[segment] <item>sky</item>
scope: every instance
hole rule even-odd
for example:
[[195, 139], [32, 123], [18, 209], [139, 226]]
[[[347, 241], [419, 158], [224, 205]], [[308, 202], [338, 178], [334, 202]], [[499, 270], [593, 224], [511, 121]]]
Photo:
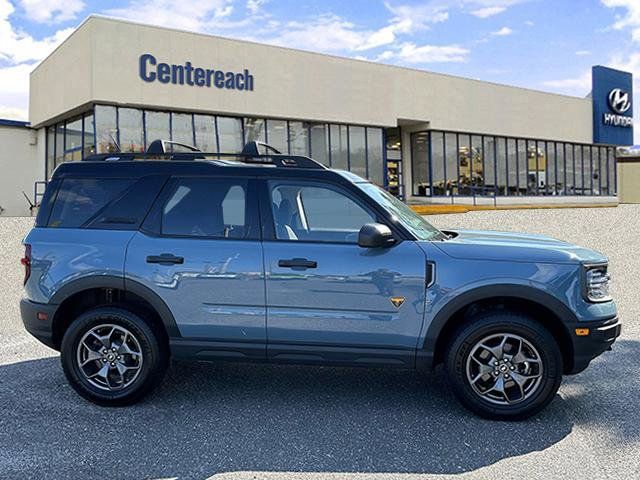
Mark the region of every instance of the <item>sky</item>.
[[[294, 0], [128, 0], [106, 1], [84, 0], [0, 0], [0, 118], [28, 119], [28, 73], [60, 43], [90, 14], [98, 14], [171, 27], [408, 67], [534, 89], [583, 97], [591, 92], [591, 65], [605, 65], [635, 73], [634, 88], [640, 94], [640, 0], [322, 0], [318, 1]], [[640, 143], [640, 128], [636, 128], [636, 143]]]

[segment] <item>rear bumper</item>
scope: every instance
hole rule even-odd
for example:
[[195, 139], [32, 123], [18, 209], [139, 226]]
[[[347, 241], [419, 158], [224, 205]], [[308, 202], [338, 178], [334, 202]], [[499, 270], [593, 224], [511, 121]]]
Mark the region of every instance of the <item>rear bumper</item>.
[[[38, 340], [51, 348], [58, 350], [60, 348], [54, 345], [52, 324], [54, 315], [58, 305], [44, 304], [37, 303], [23, 298], [20, 303], [21, 317], [26, 330]], [[46, 314], [46, 319], [39, 319], [37, 314]]]
[[574, 361], [573, 367], [569, 373], [574, 374], [583, 371], [589, 364], [592, 360], [607, 350], [609, 350], [621, 332], [621, 323], [617, 317], [595, 322], [580, 322], [575, 328], [589, 328], [589, 335], [583, 336], [576, 336], [573, 331]]

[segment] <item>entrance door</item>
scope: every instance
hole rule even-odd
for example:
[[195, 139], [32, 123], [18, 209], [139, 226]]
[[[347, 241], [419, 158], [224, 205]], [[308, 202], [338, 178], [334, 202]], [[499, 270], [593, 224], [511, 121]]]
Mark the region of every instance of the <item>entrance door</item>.
[[424, 252], [412, 241], [403, 241], [390, 248], [368, 249], [357, 246], [358, 233], [363, 224], [378, 221], [369, 208], [340, 187], [295, 180], [297, 181], [268, 181], [269, 200], [275, 225], [275, 239], [264, 241], [266, 279], [268, 356], [275, 360], [396, 364], [410, 366], [413, 362], [417, 340], [423, 321], [425, 301], [425, 277], [426, 261]]
[[388, 128], [385, 130], [386, 146], [386, 188], [391, 194], [399, 198], [404, 199], [402, 171], [402, 154], [401, 133], [400, 128]]

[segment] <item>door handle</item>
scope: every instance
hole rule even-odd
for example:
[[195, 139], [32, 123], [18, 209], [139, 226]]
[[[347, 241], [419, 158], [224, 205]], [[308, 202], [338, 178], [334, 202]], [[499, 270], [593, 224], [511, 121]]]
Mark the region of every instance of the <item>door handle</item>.
[[284, 268], [302, 269], [311, 268], [317, 268], [317, 262], [309, 260], [305, 258], [294, 258], [292, 259], [282, 259], [278, 261], [278, 266]]
[[160, 255], [152, 255], [146, 257], [146, 263], [156, 263], [161, 265], [184, 264], [184, 258], [170, 254], [164, 253]]

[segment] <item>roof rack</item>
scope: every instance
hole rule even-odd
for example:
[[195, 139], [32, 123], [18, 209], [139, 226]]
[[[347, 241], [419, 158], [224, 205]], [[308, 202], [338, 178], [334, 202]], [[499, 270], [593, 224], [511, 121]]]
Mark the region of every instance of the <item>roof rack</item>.
[[190, 161], [203, 160], [226, 160], [250, 164], [271, 165], [278, 167], [313, 169], [327, 169], [324, 165], [309, 157], [305, 156], [283, 154], [273, 147], [265, 143], [253, 141], [247, 143], [240, 153], [203, 152], [191, 145], [159, 139], [152, 141], [146, 152], [117, 152], [91, 155], [84, 158], [83, 161], [106, 161], [115, 162], [119, 161], [150, 160]]

